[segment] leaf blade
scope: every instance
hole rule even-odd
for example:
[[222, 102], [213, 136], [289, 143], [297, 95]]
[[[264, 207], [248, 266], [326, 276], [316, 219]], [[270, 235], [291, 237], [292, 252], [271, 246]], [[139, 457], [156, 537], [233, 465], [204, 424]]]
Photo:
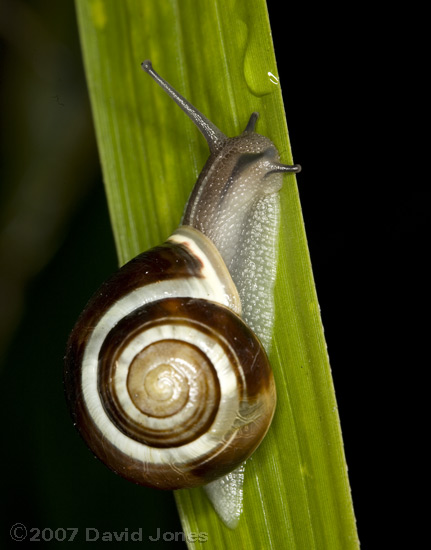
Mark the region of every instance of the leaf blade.
[[[164, 240], [177, 225], [189, 192], [208, 154], [207, 147], [198, 132], [179, 110], [139, 69], [140, 62], [150, 57], [156, 69], [229, 136], [241, 133], [253, 109], [261, 112], [257, 130], [274, 141], [286, 163], [292, 160], [265, 3], [259, 0], [226, 4], [218, 0], [205, 3], [205, 10], [198, 10], [191, 0], [167, 3], [130, 0], [119, 2], [95, 0], [90, 3], [76, 0], [87, 74], [110, 211], [120, 264], [143, 250]], [[297, 189], [292, 176], [286, 176], [281, 196], [283, 216], [280, 231], [280, 261], [276, 289], [276, 317], [273, 346], [270, 357], [277, 383], [278, 405], [273, 425], [264, 442], [246, 466], [244, 514], [237, 529], [231, 532], [220, 523], [202, 490], [178, 491], [176, 497], [185, 533], [208, 533], [208, 542], [197, 541], [193, 547], [308, 548], [357, 548], [358, 544], [334, 392]]]

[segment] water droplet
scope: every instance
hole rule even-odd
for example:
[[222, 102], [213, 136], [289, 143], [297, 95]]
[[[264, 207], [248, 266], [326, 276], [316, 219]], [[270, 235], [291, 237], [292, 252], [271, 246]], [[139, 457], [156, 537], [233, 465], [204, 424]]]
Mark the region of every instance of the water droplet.
[[274, 74], [269, 71], [268, 70], [268, 75], [270, 80], [273, 84], [277, 85], [279, 84], [279, 80]]
[[91, 16], [93, 23], [97, 29], [101, 30], [105, 28], [107, 21], [107, 16], [105, 6], [103, 0], [94, 0], [91, 4]]
[[274, 66], [274, 62], [272, 54], [272, 50], [268, 50], [262, 47], [262, 39], [261, 32], [256, 28], [251, 28], [246, 26], [247, 30], [247, 41], [244, 58], [244, 74], [247, 85], [250, 91], [258, 97], [262, 97], [271, 93], [279, 86], [279, 78], [274, 74], [276, 69], [268, 70]]
[[244, 64], [244, 73], [247, 85], [251, 92], [256, 96], [261, 97], [269, 94], [273, 92], [279, 84], [279, 79], [270, 71], [261, 70], [253, 64], [253, 59], [247, 60], [247, 55], [246, 53]]

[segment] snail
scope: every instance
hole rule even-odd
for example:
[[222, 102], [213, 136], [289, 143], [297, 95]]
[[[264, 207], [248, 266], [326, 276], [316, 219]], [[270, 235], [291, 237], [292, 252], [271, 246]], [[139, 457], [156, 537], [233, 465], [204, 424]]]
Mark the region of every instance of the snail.
[[79, 318], [69, 338], [65, 360], [65, 389], [73, 420], [90, 449], [111, 469], [135, 483], [161, 489], [191, 488], [204, 485], [217, 511], [228, 526], [235, 527], [241, 514], [244, 464], [264, 438], [273, 417], [276, 400], [274, 379], [264, 347], [270, 345], [273, 317], [272, 289], [275, 277], [278, 212], [278, 192], [282, 184], [282, 172], [299, 172], [300, 165], [280, 164], [278, 151], [270, 140], [254, 132], [258, 114], [253, 112], [243, 133], [233, 139], [226, 136], [154, 71], [149, 60], [141, 66], [174, 100], [197, 126], [207, 140], [211, 153], [195, 185], [185, 209], [181, 226], [161, 245], [139, 255], [114, 273], [93, 296]]

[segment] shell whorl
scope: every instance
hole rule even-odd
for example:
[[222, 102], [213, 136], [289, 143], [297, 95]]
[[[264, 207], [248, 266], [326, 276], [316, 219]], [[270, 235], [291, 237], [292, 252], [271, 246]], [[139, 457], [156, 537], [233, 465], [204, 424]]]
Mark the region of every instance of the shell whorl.
[[163, 245], [142, 254], [127, 264], [101, 287], [82, 314], [70, 338], [66, 362], [66, 385], [71, 408], [85, 440], [98, 457], [119, 474], [140, 484], [168, 489], [201, 485], [229, 472], [250, 456], [263, 438], [269, 426], [275, 406], [275, 387], [268, 360], [257, 338], [239, 316], [240, 304], [235, 287], [216, 249], [207, 238], [193, 228], [182, 227]]

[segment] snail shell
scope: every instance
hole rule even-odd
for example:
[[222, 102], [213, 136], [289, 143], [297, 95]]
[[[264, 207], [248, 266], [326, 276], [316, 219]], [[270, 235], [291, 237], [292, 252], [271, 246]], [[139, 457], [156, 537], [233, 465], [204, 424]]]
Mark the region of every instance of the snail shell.
[[209, 239], [191, 227], [181, 227], [165, 244], [141, 254], [108, 279], [91, 300], [74, 329], [69, 344], [66, 377], [73, 413], [84, 439], [99, 458], [115, 471], [134, 482], [162, 489], [175, 489], [205, 484], [227, 473], [243, 462], [255, 450], [268, 429], [275, 407], [275, 388], [272, 373], [265, 353], [258, 339], [237, 314], [240, 308], [238, 294], [218, 252]]
[[66, 357], [65, 378], [66, 391], [72, 415], [84, 439], [96, 455], [115, 472], [139, 484], [164, 489], [176, 489], [207, 484], [235, 470], [252, 454], [264, 437], [273, 417], [276, 399], [274, 380], [263, 345], [269, 346], [272, 329], [273, 309], [272, 288], [275, 276], [278, 191], [282, 184], [282, 172], [298, 172], [301, 167], [281, 165], [277, 150], [269, 139], [253, 132], [258, 115], [254, 112], [243, 134], [234, 138], [228, 138], [159, 76], [148, 61], [141, 65], [180, 106], [199, 128], [207, 140], [211, 153], [189, 199], [180, 228], [163, 244], [139, 255], [125, 265], [101, 286], [82, 313], [69, 339]]

